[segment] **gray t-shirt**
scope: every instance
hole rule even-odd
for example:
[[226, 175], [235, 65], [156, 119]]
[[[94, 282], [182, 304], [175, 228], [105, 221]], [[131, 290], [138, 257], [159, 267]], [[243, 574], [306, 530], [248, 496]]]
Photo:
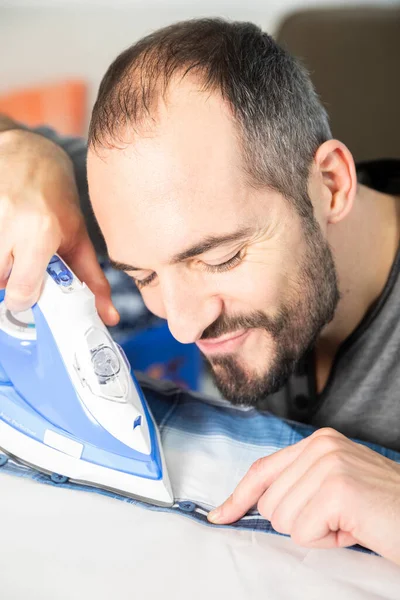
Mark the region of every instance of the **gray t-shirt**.
[[[393, 265], [383, 293], [354, 332], [343, 342], [336, 356], [331, 373], [323, 393], [317, 395], [315, 387], [314, 359], [312, 351], [303, 359], [296, 372], [279, 392], [266, 398], [259, 404], [259, 408], [289, 419], [312, 424], [317, 427], [332, 427], [348, 436], [377, 443], [400, 452], [400, 250]], [[73, 161], [83, 210], [91, 237], [98, 252], [104, 253], [105, 246], [90, 207], [87, 190], [86, 171], [86, 146], [83, 140], [60, 138], [49, 129], [38, 129], [40, 133], [53, 140], [64, 148]], [[400, 160], [381, 160], [357, 165], [358, 178], [361, 183], [384, 193], [400, 195]]]

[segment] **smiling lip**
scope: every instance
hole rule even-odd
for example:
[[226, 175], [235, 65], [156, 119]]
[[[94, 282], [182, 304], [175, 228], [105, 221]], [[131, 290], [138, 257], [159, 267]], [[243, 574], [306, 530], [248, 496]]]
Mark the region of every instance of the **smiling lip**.
[[244, 341], [249, 334], [249, 330], [243, 330], [213, 339], [198, 340], [197, 345], [202, 352], [207, 355], [214, 354], [232, 352], [238, 348]]

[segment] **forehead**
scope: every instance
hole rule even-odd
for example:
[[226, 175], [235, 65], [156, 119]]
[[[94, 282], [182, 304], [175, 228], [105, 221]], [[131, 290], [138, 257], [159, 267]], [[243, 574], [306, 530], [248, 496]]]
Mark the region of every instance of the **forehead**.
[[122, 148], [90, 150], [88, 158], [88, 176], [91, 201], [111, 254], [120, 256], [121, 240], [134, 240], [140, 254], [148, 253], [148, 247], [156, 242], [161, 251], [170, 253], [179, 252], [183, 246], [205, 235], [221, 235], [248, 224], [250, 207], [249, 200], [250, 188], [245, 181], [237, 132], [228, 107], [218, 95], [202, 91], [193, 81], [188, 80], [182, 84], [172, 87], [165, 101], [160, 101], [155, 122], [141, 125], [137, 132], [129, 134], [129, 142]]

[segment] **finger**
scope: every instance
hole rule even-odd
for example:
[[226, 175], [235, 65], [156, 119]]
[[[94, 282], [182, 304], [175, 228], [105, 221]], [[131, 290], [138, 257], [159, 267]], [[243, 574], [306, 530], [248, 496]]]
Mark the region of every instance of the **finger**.
[[96, 307], [100, 316], [105, 323], [110, 326], [116, 325], [119, 320], [119, 315], [112, 302], [110, 286], [98, 262], [96, 253], [88, 235], [85, 231], [81, 236], [78, 242], [69, 250], [64, 251], [60, 246], [60, 254], [81, 281], [85, 282], [95, 296], [96, 300]]
[[35, 240], [25, 240], [17, 245], [13, 251], [13, 264], [6, 288], [5, 302], [8, 309], [13, 312], [18, 312], [26, 310], [35, 304], [39, 297], [43, 282], [45, 272], [49, 261], [51, 257], [57, 250], [57, 245], [56, 241], [49, 238], [44, 239], [42, 247], [37, 245], [37, 238], [32, 238]]
[[[259, 511], [266, 518], [272, 521], [272, 514], [277, 524], [277, 514], [280, 515], [278, 521], [280, 525], [279, 532], [288, 533], [290, 529], [291, 517], [294, 517], [293, 510], [297, 514], [303, 504], [309, 500], [309, 495], [321, 485], [326, 475], [330, 473], [337, 464], [339, 458], [338, 451], [343, 456], [343, 449], [347, 449], [351, 453], [354, 443], [341, 436], [331, 435], [326, 431], [322, 433], [316, 434], [308, 438], [308, 442], [295, 460], [285, 468], [271, 485], [258, 504]], [[325, 456], [327, 460], [320, 460]], [[305, 493], [303, 497], [301, 491]]]
[[[258, 509], [261, 514], [270, 521], [275, 530], [281, 533], [287, 534], [291, 534], [296, 520], [303, 509], [318, 493], [325, 485], [329, 485], [332, 493], [339, 502], [341, 499], [339, 493], [335, 493], [333, 485], [336, 481], [331, 478], [332, 470], [336, 462], [336, 458], [330, 459], [331, 455], [327, 455], [310, 464], [310, 468], [304, 471], [300, 456], [288, 469], [292, 467], [296, 469], [297, 464], [302, 473], [301, 476], [295, 476], [292, 486], [282, 494], [280, 488], [277, 494], [276, 489], [280, 487], [280, 481], [282, 476], [275, 481], [259, 500], [258, 505]], [[328, 483], [329, 477], [333, 484]]]
[[277, 452], [267, 457], [262, 458], [255, 462], [247, 473], [240, 482], [231, 496], [220, 506], [212, 511], [208, 515], [208, 520], [214, 523], [223, 524], [232, 523], [242, 517], [250, 508], [254, 506], [265, 491], [278, 476], [281, 471], [294, 461], [302, 450], [306, 439], [302, 441]]
[[354, 545], [357, 541], [350, 531], [345, 531], [340, 528], [342, 517], [343, 508], [335, 495], [331, 494], [331, 490], [322, 489], [313, 496], [313, 497], [300, 512], [294, 524], [291, 534], [292, 540], [300, 546], [325, 549], [343, 547]]

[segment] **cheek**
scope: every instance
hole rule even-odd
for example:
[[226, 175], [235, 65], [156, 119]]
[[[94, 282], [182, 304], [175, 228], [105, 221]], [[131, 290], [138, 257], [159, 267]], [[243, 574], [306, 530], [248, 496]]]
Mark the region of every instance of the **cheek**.
[[245, 262], [238, 268], [236, 273], [232, 273], [232, 277], [220, 286], [220, 290], [229, 311], [232, 312], [248, 309], [255, 310], [260, 310], [272, 314], [280, 308], [282, 301], [287, 294], [288, 282], [288, 278], [282, 266], [278, 264], [268, 264], [264, 261], [256, 261], [250, 260]]
[[292, 222], [285, 227], [277, 238], [250, 251], [243, 265], [243, 270], [241, 276], [243, 280], [242, 284], [246, 294], [262, 310], [266, 310], [272, 314], [293, 297], [293, 293], [297, 288], [298, 274], [305, 248], [305, 239], [301, 228], [297, 222]]

